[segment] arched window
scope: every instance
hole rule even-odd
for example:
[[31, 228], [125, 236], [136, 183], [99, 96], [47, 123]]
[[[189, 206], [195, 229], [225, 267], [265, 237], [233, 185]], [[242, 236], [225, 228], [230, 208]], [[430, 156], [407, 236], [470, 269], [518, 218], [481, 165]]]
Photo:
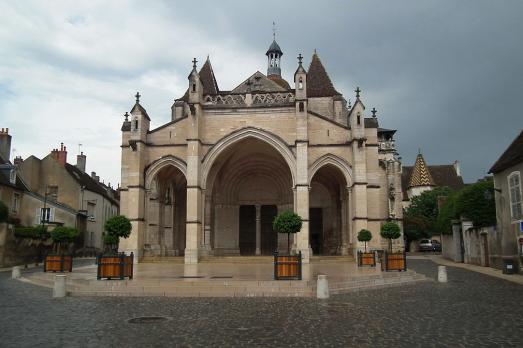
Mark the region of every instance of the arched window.
[[133, 121], [133, 130], [136, 131], [138, 130], [138, 120], [136, 117]]
[[299, 104], [299, 111], [302, 112], [304, 111], [304, 104], [305, 103], [301, 102]]
[[510, 203], [511, 213], [512, 219], [517, 220], [522, 218], [522, 199], [521, 182], [520, 171], [511, 173], [508, 177], [508, 183], [509, 189]]
[[303, 80], [301, 76], [299, 79], [298, 87], [299, 89], [303, 89]]
[[192, 85], [192, 92], [196, 92], [196, 85], [194, 82]]
[[357, 124], [360, 125], [361, 121], [361, 116], [359, 112], [357, 115]]

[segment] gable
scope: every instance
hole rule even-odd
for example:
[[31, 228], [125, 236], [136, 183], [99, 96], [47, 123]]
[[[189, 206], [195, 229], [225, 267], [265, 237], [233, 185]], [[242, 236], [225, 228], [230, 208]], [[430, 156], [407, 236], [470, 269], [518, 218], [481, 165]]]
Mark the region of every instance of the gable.
[[253, 92], [281, 92], [287, 90], [275, 82], [268, 78], [261, 72], [258, 71], [252, 75], [231, 91], [231, 93], [236, 93], [243, 94], [248, 92], [249, 90]]

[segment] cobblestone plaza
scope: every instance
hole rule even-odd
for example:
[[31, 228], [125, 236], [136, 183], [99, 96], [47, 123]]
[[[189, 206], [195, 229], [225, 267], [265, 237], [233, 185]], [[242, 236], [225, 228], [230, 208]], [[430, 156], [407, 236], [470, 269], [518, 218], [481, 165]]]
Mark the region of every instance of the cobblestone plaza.
[[[107, 346], [152, 347], [234, 346], [273, 347], [293, 346], [308, 347], [326, 346], [343, 347], [357, 346], [362, 347], [378, 346], [397, 347], [428, 346], [441, 347], [485, 347], [496, 346], [515, 347], [523, 345], [522, 324], [523, 293], [521, 285], [459, 268], [448, 267], [449, 283], [441, 284], [436, 282], [437, 265], [429, 260], [411, 260], [409, 267], [433, 280], [398, 287], [363, 291], [334, 296], [324, 301], [306, 298], [225, 298], [91, 297], [51, 299], [51, 290], [10, 279], [8, 271], [0, 273], [0, 301], [1, 315], [0, 347], [92, 347]], [[145, 316], [167, 317], [164, 322], [132, 323], [127, 320]]]

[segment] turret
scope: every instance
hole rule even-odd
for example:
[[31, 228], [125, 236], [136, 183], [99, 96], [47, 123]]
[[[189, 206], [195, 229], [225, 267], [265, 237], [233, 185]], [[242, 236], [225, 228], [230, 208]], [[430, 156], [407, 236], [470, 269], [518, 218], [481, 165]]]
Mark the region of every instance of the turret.
[[[193, 62], [193, 68], [191, 72], [188, 77], [189, 83], [189, 104], [200, 104], [203, 100], [203, 85], [196, 67], [197, 60], [194, 57]], [[192, 114], [192, 108], [191, 111]]]
[[141, 96], [138, 91], [135, 96], [136, 100], [135, 104], [131, 111], [131, 128], [130, 126], [131, 135], [130, 137], [132, 141], [140, 140], [145, 143], [146, 142], [147, 132], [149, 131], [150, 123], [150, 119], [145, 109], [141, 106], [140, 101]]
[[296, 100], [302, 101], [307, 99], [307, 73], [305, 69], [303, 68], [302, 64], [302, 60], [303, 58], [301, 54], [299, 54], [298, 59], [299, 65], [294, 75], [295, 89], [296, 96]]

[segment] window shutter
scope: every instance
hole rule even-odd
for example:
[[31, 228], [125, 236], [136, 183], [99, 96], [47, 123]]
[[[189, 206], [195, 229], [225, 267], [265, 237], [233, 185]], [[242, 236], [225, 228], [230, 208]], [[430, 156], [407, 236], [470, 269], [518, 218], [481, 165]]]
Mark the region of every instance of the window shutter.
[[39, 225], [41, 222], [41, 210], [40, 208], [36, 208], [35, 215], [35, 225]]
[[49, 220], [50, 222], [54, 222], [55, 220], [54, 216], [55, 214], [55, 208], [50, 208], [50, 213]]

